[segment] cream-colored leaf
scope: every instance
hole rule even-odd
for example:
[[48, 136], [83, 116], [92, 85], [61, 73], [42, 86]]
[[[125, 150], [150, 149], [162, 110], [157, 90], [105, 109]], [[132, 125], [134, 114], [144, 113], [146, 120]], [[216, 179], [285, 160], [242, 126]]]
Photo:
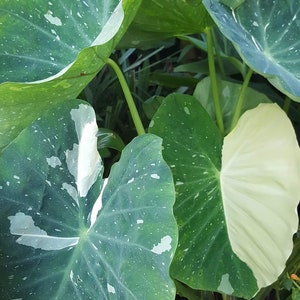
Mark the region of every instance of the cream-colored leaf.
[[297, 207], [300, 197], [300, 152], [292, 124], [284, 112], [275, 104], [260, 104], [257, 108], [247, 111], [240, 119], [236, 127], [224, 140], [222, 155], [222, 168], [220, 176], [222, 193], [226, 222], [230, 241], [233, 250], [241, 260], [245, 262], [253, 272], [259, 288], [266, 286], [275, 281], [284, 269], [286, 261], [291, 253], [293, 247], [292, 238], [297, 229], [298, 224]]

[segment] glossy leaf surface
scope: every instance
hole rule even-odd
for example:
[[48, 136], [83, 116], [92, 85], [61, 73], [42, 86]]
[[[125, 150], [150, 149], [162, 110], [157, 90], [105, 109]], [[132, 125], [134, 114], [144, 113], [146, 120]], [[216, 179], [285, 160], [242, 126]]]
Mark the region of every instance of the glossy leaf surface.
[[[203, 3], [223, 34], [232, 41], [240, 54], [250, 67], [267, 78], [275, 87], [295, 100], [300, 102], [300, 41], [299, 7], [300, 3], [299, 0], [285, 1], [276, 0], [270, 1], [258, 0], [260, 1], [244, 1], [235, 9], [230, 8], [229, 1], [220, 1], [204, 0]], [[227, 6], [220, 2], [227, 3]]]
[[212, 290], [249, 299], [255, 295], [259, 289], [274, 282], [283, 271], [286, 261], [292, 250], [292, 238], [297, 228], [297, 216], [296, 209], [300, 196], [298, 185], [300, 178], [300, 153], [294, 131], [289, 120], [281, 109], [276, 104], [264, 104], [244, 114], [233, 131], [223, 141], [219, 131], [204, 109], [194, 97], [174, 94], [166, 98], [153, 119], [150, 130], [164, 139], [164, 157], [172, 168], [177, 195], [174, 211], [179, 227], [179, 244], [170, 270], [173, 277], [195, 289]]
[[206, 26], [210, 26], [213, 23], [201, 0], [189, 0], [185, 1], [179, 0], [162, 0], [158, 1], [152, 0], [147, 1], [143, 1], [140, 8], [133, 21], [121, 42], [119, 46], [126, 47], [132, 47], [141, 48], [153, 45], [157, 42], [169, 38], [184, 34], [202, 33]]
[[62, 2], [57, 0], [47, 1], [34, 0], [30, 2], [23, 0], [16, 2], [6, 0], [0, 2], [0, 23], [2, 23], [0, 34], [0, 88], [0, 149], [9, 143], [20, 131], [31, 123], [41, 112], [50, 108], [63, 101], [75, 98], [100, 70], [129, 25], [139, 6], [140, 0], [132, 0], [124, 1], [112, 0], [66, 1]]
[[249, 297], [258, 289], [251, 271], [232, 251], [227, 231], [220, 187], [221, 155], [223, 141], [219, 131], [204, 109], [196, 99], [191, 96], [175, 94], [167, 97], [154, 117], [150, 131], [162, 137], [164, 142], [164, 157], [172, 169], [177, 196], [174, 208], [174, 212], [179, 226], [179, 243], [171, 269], [171, 273], [174, 278], [187, 284], [194, 289], [212, 290], [234, 295]]
[[170, 262], [174, 254], [177, 242], [177, 228], [172, 209], [175, 195], [170, 169], [163, 160], [161, 154], [161, 139], [149, 134], [138, 137], [126, 146], [118, 163], [112, 168], [109, 179], [102, 180], [102, 163], [97, 151], [97, 127], [93, 109], [83, 101], [74, 100], [61, 105], [42, 116], [22, 132], [3, 152], [0, 159], [1, 176], [0, 183], [1, 224], [0, 229], [0, 262], [1, 274], [0, 295], [7, 299], [23, 298], [38, 299], [44, 298], [55, 299], [153, 299], [153, 295], [161, 299], [174, 299], [175, 288], [168, 274]]

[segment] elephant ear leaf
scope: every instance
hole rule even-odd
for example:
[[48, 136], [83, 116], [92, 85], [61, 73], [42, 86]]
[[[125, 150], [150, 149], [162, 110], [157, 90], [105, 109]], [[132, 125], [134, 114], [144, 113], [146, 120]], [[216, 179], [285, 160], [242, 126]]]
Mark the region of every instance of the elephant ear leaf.
[[283, 111], [276, 104], [261, 104], [257, 107], [244, 113], [234, 130], [223, 139], [215, 124], [197, 100], [191, 96], [174, 94], [166, 97], [151, 122], [150, 131], [162, 137], [164, 142], [164, 157], [172, 168], [177, 196], [174, 209], [179, 228], [179, 242], [171, 268], [171, 274], [177, 280], [195, 289], [216, 291], [235, 296], [250, 299], [262, 288], [274, 282], [282, 272], [293, 247], [292, 238], [297, 229], [298, 220], [296, 208], [300, 197], [299, 183], [300, 179], [300, 152], [296, 137], [291, 123]]
[[111, 297], [118, 299], [151, 299], [155, 293], [159, 299], [175, 299], [175, 287], [168, 273], [177, 243], [177, 227], [173, 213], [175, 194], [171, 171], [163, 159], [161, 152], [161, 139], [149, 133], [136, 138], [124, 148], [119, 162], [113, 166], [108, 179], [102, 180], [103, 167], [97, 148], [97, 127], [95, 114], [91, 106], [82, 101], [72, 100], [64, 103], [42, 115], [29, 126], [22, 131], [19, 136], [4, 149], [0, 158], [0, 203], [1, 207], [0, 216], [1, 272], [0, 293], [3, 299], [18, 299], [22, 298], [39, 299], [43, 298], [56, 299], [107, 299]]
[[[299, 0], [284, 1], [276, 0], [270, 2], [262, 0], [254, 1], [221, 1], [204, 0], [203, 3], [220, 30], [233, 44], [245, 62], [254, 70], [267, 78], [276, 88], [296, 101], [300, 103], [300, 62], [299, 58], [300, 52], [300, 27], [299, 18], [300, 14], [299, 7]], [[238, 7], [234, 4], [238, 2]]]
[[141, 0], [131, 1], [108, 0], [80, 1], [62, 1], [56, 0], [48, 1], [38, 0], [30, 1], [22, 0], [15, 2], [5, 0], [0, 2], [0, 22], [1, 26], [0, 63], [0, 150], [19, 134], [21, 130], [30, 125], [39, 115], [41, 111], [47, 110], [64, 101], [77, 98], [80, 93], [102, 68], [105, 64], [107, 59], [127, 29], [139, 7]]

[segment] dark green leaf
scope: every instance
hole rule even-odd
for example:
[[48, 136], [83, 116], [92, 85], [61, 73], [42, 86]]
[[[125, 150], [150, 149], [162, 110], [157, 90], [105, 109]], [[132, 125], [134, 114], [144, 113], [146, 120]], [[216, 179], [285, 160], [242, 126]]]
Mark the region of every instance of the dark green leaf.
[[73, 101], [67, 102], [48, 112], [33, 122], [31, 126], [23, 130], [18, 137], [3, 150], [0, 160], [1, 173], [0, 178], [0, 262], [1, 274], [0, 293], [3, 299], [149, 299], [175, 299], [175, 287], [168, 274], [170, 265], [177, 243], [177, 226], [173, 215], [174, 189], [171, 172], [161, 156], [161, 139], [153, 135], [147, 134], [134, 139], [123, 151], [120, 161], [112, 168], [109, 179], [104, 181], [106, 185], [103, 190], [102, 164], [97, 151], [96, 138], [97, 128], [93, 109], [83, 101]]
[[149, 131], [162, 137], [164, 149], [163, 153], [164, 157], [172, 169], [177, 195], [174, 211], [179, 227], [179, 243], [171, 269], [171, 274], [175, 279], [184, 283], [195, 289], [211, 290], [244, 297], [251, 297], [257, 289], [256, 283], [251, 271], [232, 251], [228, 237], [222, 201], [219, 177], [221, 168], [222, 137], [216, 126], [204, 109], [195, 98], [185, 95], [174, 94], [167, 97], [154, 117]]

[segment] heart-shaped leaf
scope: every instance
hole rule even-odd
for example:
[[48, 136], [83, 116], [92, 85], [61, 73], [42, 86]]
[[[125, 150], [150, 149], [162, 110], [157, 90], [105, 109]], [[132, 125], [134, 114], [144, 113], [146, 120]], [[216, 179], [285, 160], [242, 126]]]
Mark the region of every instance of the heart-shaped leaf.
[[[250, 111], [241, 120], [234, 131], [222, 141], [221, 134], [204, 109], [195, 98], [185, 95], [171, 95], [165, 99], [153, 119], [150, 130], [163, 138], [164, 156], [172, 169], [177, 195], [174, 211], [179, 227], [179, 244], [171, 268], [171, 276], [195, 289], [211, 290], [246, 298], [252, 298], [258, 290], [274, 281], [279, 276], [292, 249], [292, 236], [297, 226], [296, 207], [300, 196], [298, 185], [300, 178], [300, 154], [294, 132], [289, 120], [279, 108], [273, 104], [266, 104]], [[257, 271], [255, 264], [263, 267]], [[253, 226], [255, 222], [261, 226]], [[249, 186], [254, 192], [250, 193]]]
[[[277, 0], [270, 2], [262, 0], [254, 1], [240, 1], [237, 8], [229, 4], [230, 1], [221, 1], [203, 0], [203, 3], [223, 34], [230, 40], [231, 40], [242, 57], [252, 69], [266, 77], [275, 87], [295, 100], [300, 102], [300, 38], [299, 7], [300, 3], [299, 0], [283, 1]], [[226, 5], [222, 4], [221, 2], [228, 4]]]
[[55, 299], [153, 299], [153, 295], [161, 299], [174, 299], [175, 288], [168, 274], [170, 265], [177, 243], [177, 228], [172, 209], [175, 196], [171, 171], [162, 158], [161, 151], [161, 139], [153, 135], [147, 134], [133, 140], [124, 150], [120, 160], [113, 168], [100, 193], [102, 182], [102, 163], [97, 151], [97, 128], [95, 115], [93, 109], [83, 101], [73, 100], [63, 104], [34, 121], [31, 126], [23, 130], [20, 134], [2, 153], [0, 160], [1, 175], [0, 180], [0, 245], [1, 277], [0, 290], [1, 296], [7, 299], [23, 298], [38, 299], [44, 298]]
[[41, 111], [46, 110], [63, 101], [75, 98], [104, 65], [107, 59], [131, 22], [140, 4], [140, 0], [130, 1], [109, 0], [70, 1], [45, 1], [37, 0], [29, 2], [21, 0], [16, 3], [6, 0], [0, 2], [0, 11], [3, 12], [0, 17], [1, 28], [0, 35], [1, 40], [0, 47], [0, 98], [0, 149], [7, 145], [24, 128], [37, 118]]

